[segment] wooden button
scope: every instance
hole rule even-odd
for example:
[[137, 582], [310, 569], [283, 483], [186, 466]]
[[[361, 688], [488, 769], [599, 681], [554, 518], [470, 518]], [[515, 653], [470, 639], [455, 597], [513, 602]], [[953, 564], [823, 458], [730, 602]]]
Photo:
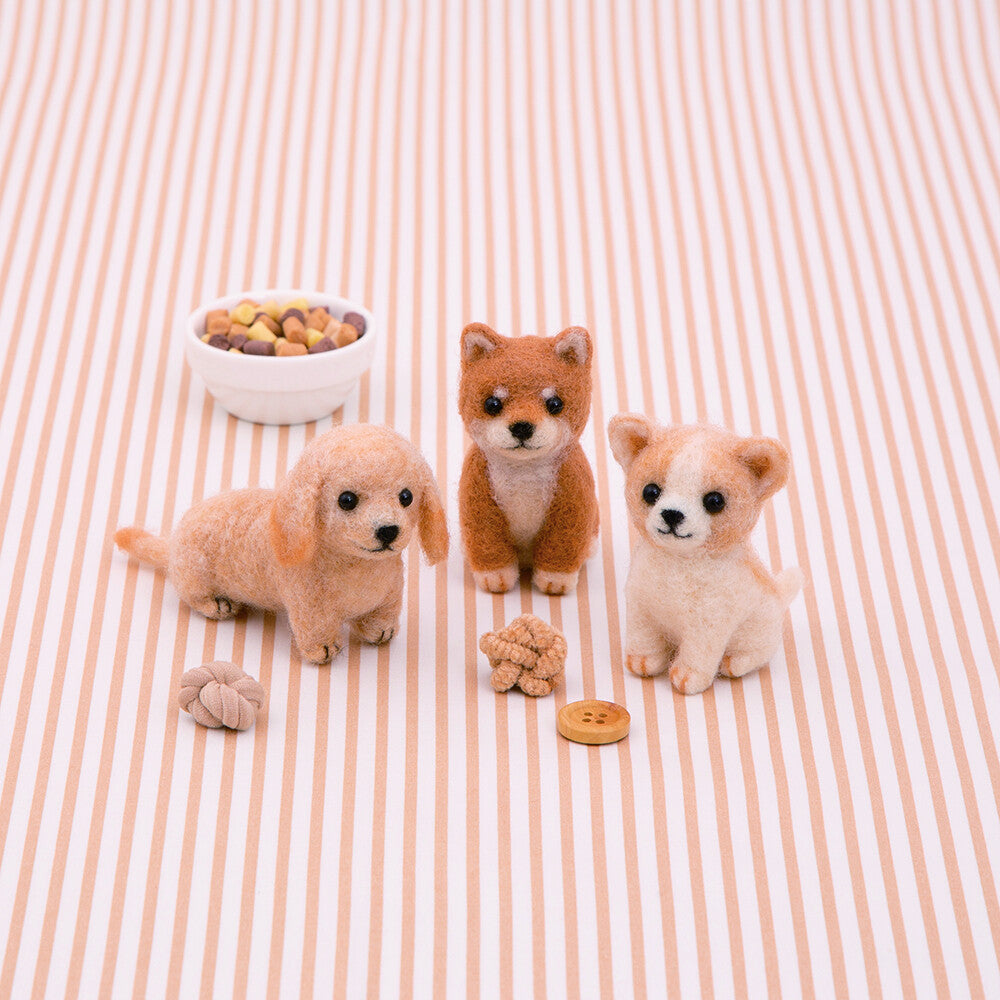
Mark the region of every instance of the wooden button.
[[604, 744], [618, 741], [628, 734], [630, 723], [630, 715], [625, 708], [614, 703], [594, 700], [584, 700], [565, 705], [559, 712], [557, 718], [557, 727], [560, 734], [571, 741], [586, 744]]

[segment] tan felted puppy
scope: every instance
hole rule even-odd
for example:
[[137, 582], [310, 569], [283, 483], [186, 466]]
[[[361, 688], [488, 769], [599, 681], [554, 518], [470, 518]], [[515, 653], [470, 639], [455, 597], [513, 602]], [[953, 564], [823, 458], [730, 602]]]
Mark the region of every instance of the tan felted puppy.
[[786, 608], [801, 586], [802, 574], [796, 567], [772, 577], [750, 544], [750, 535], [765, 501], [786, 483], [789, 471], [789, 454], [779, 441], [764, 437], [744, 438], [724, 429], [703, 425], [661, 427], [642, 415], [625, 414], [612, 417], [608, 432], [613, 453], [626, 472], [626, 507], [638, 533], [626, 586], [626, 664], [635, 675], [653, 676], [669, 668], [670, 679], [679, 692], [693, 694], [707, 689], [718, 672], [737, 678], [768, 663], [780, 645]]
[[555, 337], [503, 337], [484, 324], [474, 323], [462, 330], [459, 410], [473, 443], [465, 459], [459, 487], [460, 522], [465, 553], [479, 588], [501, 594], [516, 585], [521, 567], [533, 568], [533, 583], [541, 592], [558, 596], [574, 589], [580, 568], [593, 549], [598, 527], [598, 510], [592, 472], [579, 441], [590, 411], [592, 346], [587, 330], [570, 326]]
[[399, 628], [403, 586], [402, 554], [415, 530], [429, 562], [434, 565], [448, 554], [448, 532], [438, 488], [428, 464], [413, 445], [388, 427], [363, 424], [335, 427], [313, 440], [278, 489], [244, 489], [224, 493], [192, 506], [167, 539], [134, 527], [119, 529], [115, 542], [134, 556], [164, 569], [185, 603], [211, 619], [232, 619], [244, 605], [275, 611], [287, 611], [295, 644], [305, 660], [326, 664], [342, 647], [341, 627], [350, 623], [362, 639], [373, 644], [389, 641]]

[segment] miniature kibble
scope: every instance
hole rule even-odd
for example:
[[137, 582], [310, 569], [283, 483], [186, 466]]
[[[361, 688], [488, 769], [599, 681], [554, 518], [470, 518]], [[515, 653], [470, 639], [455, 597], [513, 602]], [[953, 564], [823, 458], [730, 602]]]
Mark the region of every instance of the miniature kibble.
[[247, 334], [248, 338], [252, 340], [273, 342], [277, 339], [275, 334], [270, 330], [261, 322], [255, 322], [249, 328]]
[[323, 330], [330, 317], [326, 308], [321, 306], [314, 309], [309, 313], [305, 323], [306, 328], [312, 329]]
[[354, 326], [357, 331], [359, 337], [365, 333], [366, 327], [366, 322], [364, 316], [354, 311], [345, 313], [343, 318], [343, 322]]
[[305, 344], [307, 336], [305, 326], [297, 316], [289, 316], [282, 324], [282, 330], [285, 338], [292, 342], [297, 343]]
[[199, 339], [216, 349], [257, 356], [295, 357], [330, 352], [354, 342], [365, 332], [366, 322], [360, 313], [348, 312], [342, 320], [332, 315], [327, 305], [311, 306], [306, 299], [300, 298], [283, 303], [271, 299], [261, 304], [249, 299], [242, 300], [232, 310], [214, 309], [206, 313], [205, 328]]
[[253, 318], [257, 311], [253, 303], [243, 302], [230, 312], [230, 318], [232, 322], [249, 327], [253, 321]]
[[341, 324], [332, 338], [337, 348], [343, 347], [354, 342], [358, 339], [359, 335], [356, 328], [351, 324], [345, 322]]
[[269, 341], [255, 340], [248, 340], [243, 348], [243, 353], [249, 355], [272, 356], [276, 353], [273, 343]]
[[287, 306], [279, 316], [278, 320], [283, 327], [289, 319], [294, 318], [305, 324], [306, 314], [303, 310], [293, 306]]
[[224, 335], [228, 334], [232, 325], [228, 314], [216, 315], [206, 319], [206, 332], [211, 335], [219, 334]]
[[258, 310], [253, 320], [253, 323], [261, 323], [275, 335], [279, 335], [281, 331], [279, 323], [262, 310]]

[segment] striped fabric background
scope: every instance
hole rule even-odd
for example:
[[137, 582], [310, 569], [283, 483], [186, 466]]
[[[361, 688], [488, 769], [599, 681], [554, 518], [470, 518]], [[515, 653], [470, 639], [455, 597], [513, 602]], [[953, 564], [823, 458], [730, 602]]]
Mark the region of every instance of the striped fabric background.
[[[1000, 927], [1000, 666], [997, 496], [1000, 492], [1000, 8], [991, 0], [928, 3], [532, 0], [502, 3], [28, 2], [0, 3], [0, 524], [0, 590], [0, 997], [998, 997]], [[257, 615], [218, 625], [187, 612], [161, 576], [113, 551], [109, 535], [122, 522], [169, 528], [193, 500], [232, 485], [273, 483], [329, 423], [270, 429], [227, 418], [185, 368], [177, 336], [194, 304], [256, 284], [325, 288], [369, 304], [385, 331], [374, 370], [335, 420], [388, 422], [419, 443], [447, 489], [452, 525], [464, 438], [456, 407], [458, 331], [474, 318], [515, 334], [586, 324], [597, 338], [598, 378], [585, 446], [596, 470], [603, 525], [600, 548], [571, 598], [476, 593], [456, 545], [447, 564], [431, 570], [410, 553], [402, 634], [386, 649], [352, 646], [328, 669], [298, 662], [284, 621]], [[620, 473], [605, 441], [608, 417], [631, 408], [667, 421], [706, 419], [781, 437], [792, 451], [795, 476], [761, 522], [758, 545], [773, 565], [802, 565], [809, 581], [771, 669], [690, 699], [623, 673], [623, 585], [630, 553]], [[565, 685], [550, 699], [494, 695], [477, 636], [529, 609], [565, 631], [571, 652]], [[211, 658], [235, 658], [269, 690], [268, 717], [245, 734], [205, 732], [174, 706], [180, 673]], [[627, 704], [634, 724], [626, 742], [591, 750], [560, 740], [553, 722], [562, 703], [591, 695]]]

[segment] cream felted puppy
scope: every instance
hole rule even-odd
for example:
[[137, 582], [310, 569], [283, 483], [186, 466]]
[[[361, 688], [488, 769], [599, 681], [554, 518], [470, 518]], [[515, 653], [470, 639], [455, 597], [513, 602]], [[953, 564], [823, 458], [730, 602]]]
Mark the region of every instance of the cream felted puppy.
[[438, 487], [427, 463], [409, 441], [387, 427], [362, 424], [336, 427], [312, 440], [278, 489], [245, 489], [224, 493], [192, 506], [167, 539], [134, 527], [120, 529], [114, 537], [118, 545], [136, 557], [164, 569], [184, 601], [210, 619], [232, 619], [244, 605], [275, 611], [286, 610], [297, 649], [309, 661], [326, 664], [342, 649], [341, 628], [349, 622], [364, 641], [377, 644], [391, 639], [399, 627], [403, 587], [402, 553], [415, 530], [431, 565], [447, 556], [448, 534]]
[[704, 425], [661, 427], [642, 415], [625, 414], [613, 417], [608, 429], [612, 451], [626, 472], [626, 501], [629, 514], [639, 533], [626, 585], [627, 624], [626, 663], [632, 672], [644, 677], [660, 674], [669, 666], [669, 677], [680, 693], [693, 694], [708, 688], [718, 672], [737, 678], [767, 663], [780, 646], [785, 611], [802, 584], [802, 575], [796, 567], [772, 577], [750, 544], [750, 535], [765, 501], [787, 482], [789, 455], [780, 441], [763, 437], [742, 438], [727, 430]]

